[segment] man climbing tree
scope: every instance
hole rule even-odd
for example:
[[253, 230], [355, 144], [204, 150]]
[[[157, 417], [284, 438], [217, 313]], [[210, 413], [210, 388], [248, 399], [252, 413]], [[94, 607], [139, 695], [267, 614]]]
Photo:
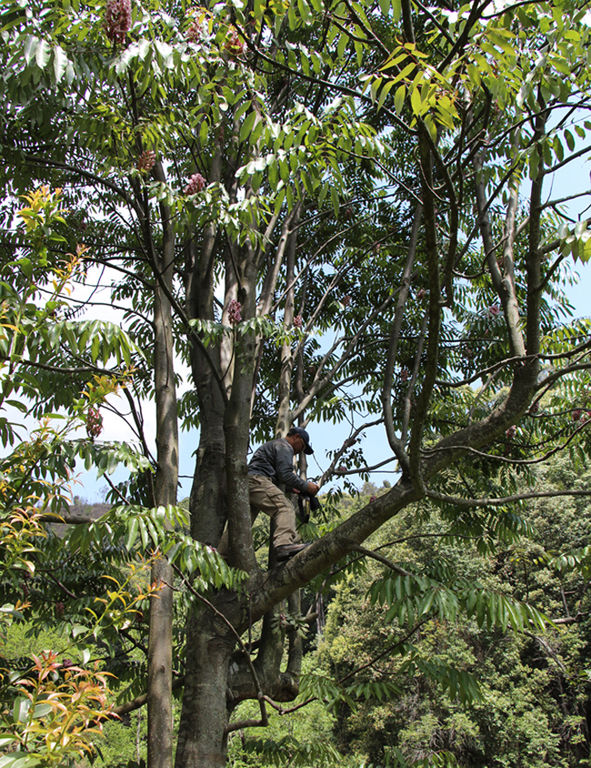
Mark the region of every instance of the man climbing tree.
[[275, 557], [278, 562], [283, 562], [304, 549], [308, 545], [301, 542], [296, 531], [295, 509], [282, 491], [280, 486], [314, 497], [319, 492], [319, 487], [316, 483], [302, 479], [293, 471], [293, 457], [303, 453], [310, 456], [313, 452], [308, 432], [300, 427], [292, 427], [286, 437], [267, 442], [257, 449], [248, 465], [248, 484], [251, 509], [255, 512], [261, 511], [269, 515], [274, 525], [273, 546]]

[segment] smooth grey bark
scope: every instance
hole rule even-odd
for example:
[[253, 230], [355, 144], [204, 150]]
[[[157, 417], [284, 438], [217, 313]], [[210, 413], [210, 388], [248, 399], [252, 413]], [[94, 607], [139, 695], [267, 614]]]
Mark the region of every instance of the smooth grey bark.
[[225, 454], [224, 415], [226, 406], [224, 394], [210, 362], [202, 349], [194, 344], [192, 352], [192, 370], [200, 404], [200, 425], [199, 442], [190, 497], [191, 527], [191, 535], [197, 540], [212, 546], [218, 545], [224, 527], [226, 516], [226, 487], [224, 477]]
[[[263, 617], [260, 638], [257, 642], [258, 651], [253, 664], [249, 664], [244, 653], [235, 654], [229, 678], [228, 707], [230, 714], [239, 702], [249, 699], [256, 699], [260, 690], [275, 701], [292, 701], [298, 693], [302, 646], [301, 639], [296, 630], [285, 630], [285, 613], [288, 609], [294, 615], [299, 615], [299, 592], [295, 592], [288, 599], [275, 606]], [[288, 659], [284, 670], [281, 669], [286, 633], [288, 637]], [[229, 723], [229, 727], [235, 727], [235, 723]]]
[[395, 435], [393, 416], [392, 390], [395, 362], [396, 362], [404, 311], [410, 290], [412, 272], [416, 256], [422, 213], [422, 206], [418, 205], [416, 209], [408, 247], [408, 254], [402, 277], [388, 344], [382, 393], [382, 408], [386, 433], [389, 443], [399, 462], [402, 470], [405, 474], [409, 473], [410, 467], [403, 440]]
[[[255, 337], [253, 332], [236, 336], [234, 345], [236, 358], [231, 393], [225, 415], [224, 428], [226, 443], [226, 471], [228, 527], [231, 564], [249, 573], [257, 569], [252, 542], [252, 526], [248, 488], [246, 462], [250, 436], [250, 407], [253, 384], [255, 353]], [[236, 265], [240, 286], [239, 299], [246, 317], [253, 317], [255, 312], [256, 269], [253, 255], [249, 247], [245, 246], [241, 254], [241, 261]]]
[[148, 764], [149, 768], [170, 768], [172, 761], [172, 616], [173, 607], [172, 569], [166, 560], [159, 558], [152, 567], [151, 572], [152, 583], [160, 585], [157, 595], [151, 598], [150, 611], [148, 655]]
[[219, 768], [225, 764], [227, 740], [226, 733], [228, 718], [226, 699], [229, 666], [235, 641], [230, 628], [217, 618], [207, 606], [195, 606], [188, 627], [188, 648], [184, 689], [183, 705], [179, 727], [175, 765], [179, 768]]
[[[219, 345], [213, 345], [207, 349], [192, 337], [191, 344], [191, 370], [199, 404], [199, 442], [190, 497], [191, 533], [194, 539], [213, 546], [217, 546], [225, 524], [225, 484], [224, 480], [225, 442], [223, 423], [227, 399], [222, 380]], [[214, 317], [214, 268], [218, 235], [216, 223], [212, 221], [205, 227], [199, 248], [191, 237], [186, 245], [185, 284], [186, 308], [188, 318], [212, 321]], [[210, 167], [209, 177], [213, 182], [221, 179], [221, 150], [218, 146]]]
[[[176, 504], [178, 477], [178, 422], [173, 353], [172, 312], [169, 296], [172, 290], [174, 263], [174, 235], [167, 207], [161, 204], [160, 209], [163, 228], [163, 242], [161, 255], [153, 251], [153, 267], [156, 279], [154, 303], [154, 378], [155, 384], [157, 465], [154, 486], [154, 502], [157, 506]], [[150, 608], [148, 660], [148, 768], [171, 768], [173, 739], [172, 722], [172, 627], [173, 605], [173, 576], [170, 564], [164, 558], [157, 558], [152, 567], [151, 582], [160, 586], [156, 596], [151, 598]], [[162, 167], [156, 166], [155, 175], [163, 177]]]
[[[248, 446], [255, 343], [254, 334], [234, 337], [235, 362], [229, 398], [224, 400], [217, 383], [212, 397], [210, 370], [194, 365], [201, 410], [201, 434], [200, 445], [203, 449], [203, 459], [197, 468], [191, 501], [192, 534], [204, 542], [203, 534], [220, 536], [226, 516], [228, 520], [231, 563], [249, 572], [256, 570], [252, 538], [246, 467], [246, 455]], [[187, 628], [187, 648], [182, 712], [179, 730], [176, 762], [177, 768], [188, 768], [195, 766], [216, 768], [225, 763], [226, 731], [228, 716], [226, 690], [231, 656], [236, 640], [229, 626], [239, 621], [243, 608], [236, 596], [221, 592], [213, 597], [210, 604], [194, 605]], [[254, 315], [256, 274], [252, 253], [246, 247], [235, 260], [239, 274], [235, 284], [240, 284], [238, 295], [246, 317]], [[203, 312], [207, 309], [205, 300], [201, 306], [194, 305]], [[207, 519], [218, 521], [208, 526]]]
[[[295, 361], [292, 346], [289, 342], [285, 341], [281, 349], [281, 368], [279, 382], [278, 411], [276, 421], [276, 437], [284, 437], [290, 426], [290, 400], [292, 392], [292, 374]], [[286, 250], [287, 254], [286, 263], [286, 283], [288, 287], [285, 297], [283, 323], [284, 333], [292, 328], [295, 311], [294, 306], [294, 290], [295, 262], [297, 238], [297, 229], [289, 236]], [[300, 216], [296, 216], [294, 222], [296, 228]]]

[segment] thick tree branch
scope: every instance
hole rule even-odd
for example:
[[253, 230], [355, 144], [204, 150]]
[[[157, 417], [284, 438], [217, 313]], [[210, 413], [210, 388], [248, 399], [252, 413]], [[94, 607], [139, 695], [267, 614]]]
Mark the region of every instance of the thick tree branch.
[[409, 444], [410, 473], [414, 483], [421, 485], [420, 448], [424, 424], [435, 381], [438, 364], [441, 321], [441, 287], [437, 233], [435, 201], [433, 191], [433, 160], [431, 146], [426, 128], [422, 125], [419, 132], [419, 142], [421, 183], [423, 203], [426, 257], [429, 280], [428, 328], [425, 370], [421, 388], [418, 394]]
[[410, 290], [411, 278], [416, 256], [420, 226], [422, 218], [422, 206], [418, 205], [415, 211], [406, 261], [402, 275], [388, 344], [382, 391], [382, 408], [387, 437], [391, 448], [397, 457], [404, 472], [408, 473], [410, 469], [408, 457], [404, 448], [403, 441], [396, 436], [393, 417], [392, 392], [394, 369], [396, 363], [404, 312]]

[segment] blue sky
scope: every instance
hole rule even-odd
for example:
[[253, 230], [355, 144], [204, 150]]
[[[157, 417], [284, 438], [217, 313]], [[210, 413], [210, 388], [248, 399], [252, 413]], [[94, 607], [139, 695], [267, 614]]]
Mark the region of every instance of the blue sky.
[[[311, 441], [315, 451], [309, 462], [309, 473], [310, 477], [319, 476], [328, 466], [330, 462], [326, 452], [340, 446], [349, 434], [348, 424], [310, 424], [308, 428], [311, 436]], [[591, 262], [584, 265], [579, 264], [576, 269], [580, 276], [577, 284], [569, 288], [567, 294], [575, 309], [576, 318], [591, 315]], [[194, 461], [193, 454], [197, 447], [197, 433], [181, 435], [180, 453], [181, 459], [181, 477], [180, 499], [189, 495]], [[81, 472], [74, 488], [74, 494], [89, 502], [102, 501], [108, 486], [103, 479], [96, 479], [91, 473]], [[365, 457], [370, 463], [378, 461], [391, 454], [382, 427], [374, 427], [364, 445]], [[392, 467], [385, 467], [373, 474], [371, 480], [380, 487], [384, 479], [392, 479]], [[115, 483], [123, 480], [127, 474], [122, 469], [113, 476]]]

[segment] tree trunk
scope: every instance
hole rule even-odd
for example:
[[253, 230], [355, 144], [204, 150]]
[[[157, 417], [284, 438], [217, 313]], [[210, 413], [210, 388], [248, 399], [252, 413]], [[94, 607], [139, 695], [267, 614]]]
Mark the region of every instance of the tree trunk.
[[[167, 207], [162, 205], [160, 209], [163, 227], [162, 258], [157, 258], [153, 252], [156, 281], [154, 312], [154, 373], [155, 379], [157, 466], [154, 488], [155, 506], [176, 504], [178, 477], [178, 418], [173, 356], [172, 311], [168, 295], [171, 291], [174, 265], [174, 236]], [[165, 559], [157, 559], [152, 568], [151, 580], [160, 587], [156, 596], [151, 598], [148, 661], [148, 768], [170, 768], [172, 764], [172, 653], [173, 579], [172, 568]], [[157, 175], [163, 175], [160, 168]]]
[[226, 517], [226, 498], [224, 474], [225, 470], [225, 449], [224, 418], [225, 406], [220, 388], [210, 364], [205, 360], [201, 350], [194, 350], [193, 374], [197, 389], [200, 405], [200, 424], [199, 445], [190, 497], [191, 535], [195, 540], [217, 547], [224, 528]]
[[[214, 386], [215, 397], [211, 400], [212, 386], [201, 386], [214, 375], [213, 369], [194, 363], [206, 361], [202, 349], [195, 355], [193, 369], [198, 392], [201, 418], [201, 428], [199, 461], [191, 497], [192, 534], [203, 542], [205, 536], [213, 539], [220, 534], [224, 519], [222, 513], [227, 513], [230, 545], [230, 562], [248, 571], [256, 569], [252, 540], [246, 468], [254, 355], [254, 337], [237, 335], [234, 339], [235, 362], [229, 400], [225, 401], [218, 386]], [[179, 727], [176, 768], [217, 768], [225, 764], [228, 716], [227, 688], [230, 659], [237, 639], [231, 627], [239, 618], [237, 598], [229, 593], [219, 592], [195, 604], [187, 625], [187, 645], [182, 713]], [[248, 254], [241, 264], [243, 279], [239, 297], [247, 318], [255, 313], [253, 285], [257, 278], [252, 265], [252, 255]]]
[[228, 722], [227, 695], [228, 672], [235, 639], [228, 626], [207, 606], [196, 605], [188, 623], [187, 642], [187, 655], [182, 713], [179, 728], [175, 767], [180, 768], [219, 768], [225, 765], [227, 742], [226, 726]]
[[[281, 351], [281, 368], [279, 382], [278, 410], [276, 421], [276, 437], [283, 437], [291, 426], [290, 417], [290, 400], [292, 392], [292, 375], [294, 363], [292, 344], [284, 341]], [[290, 235], [287, 246], [286, 283], [289, 287], [285, 295], [283, 326], [285, 332], [289, 331], [292, 327], [295, 313], [294, 306], [295, 291], [294, 293], [295, 254], [297, 239], [297, 230]]]
[[148, 768], [169, 768], [172, 764], [172, 604], [172, 569], [166, 560], [159, 558], [152, 567], [151, 574], [152, 583], [161, 585], [157, 595], [151, 599], [148, 656]]
[[[199, 405], [199, 445], [190, 497], [191, 534], [196, 540], [217, 547], [226, 521], [224, 472], [225, 462], [224, 416], [226, 404], [226, 395], [222, 380], [222, 371], [220, 363], [221, 352], [219, 344], [212, 344], [207, 349], [194, 338], [191, 351], [191, 368]], [[216, 240], [216, 227], [212, 222], [205, 231], [201, 251], [197, 253], [194, 242], [190, 241], [187, 247], [186, 307], [188, 317], [211, 321], [214, 319], [214, 276], [212, 266]], [[219, 156], [212, 165], [212, 178], [219, 178]]]

